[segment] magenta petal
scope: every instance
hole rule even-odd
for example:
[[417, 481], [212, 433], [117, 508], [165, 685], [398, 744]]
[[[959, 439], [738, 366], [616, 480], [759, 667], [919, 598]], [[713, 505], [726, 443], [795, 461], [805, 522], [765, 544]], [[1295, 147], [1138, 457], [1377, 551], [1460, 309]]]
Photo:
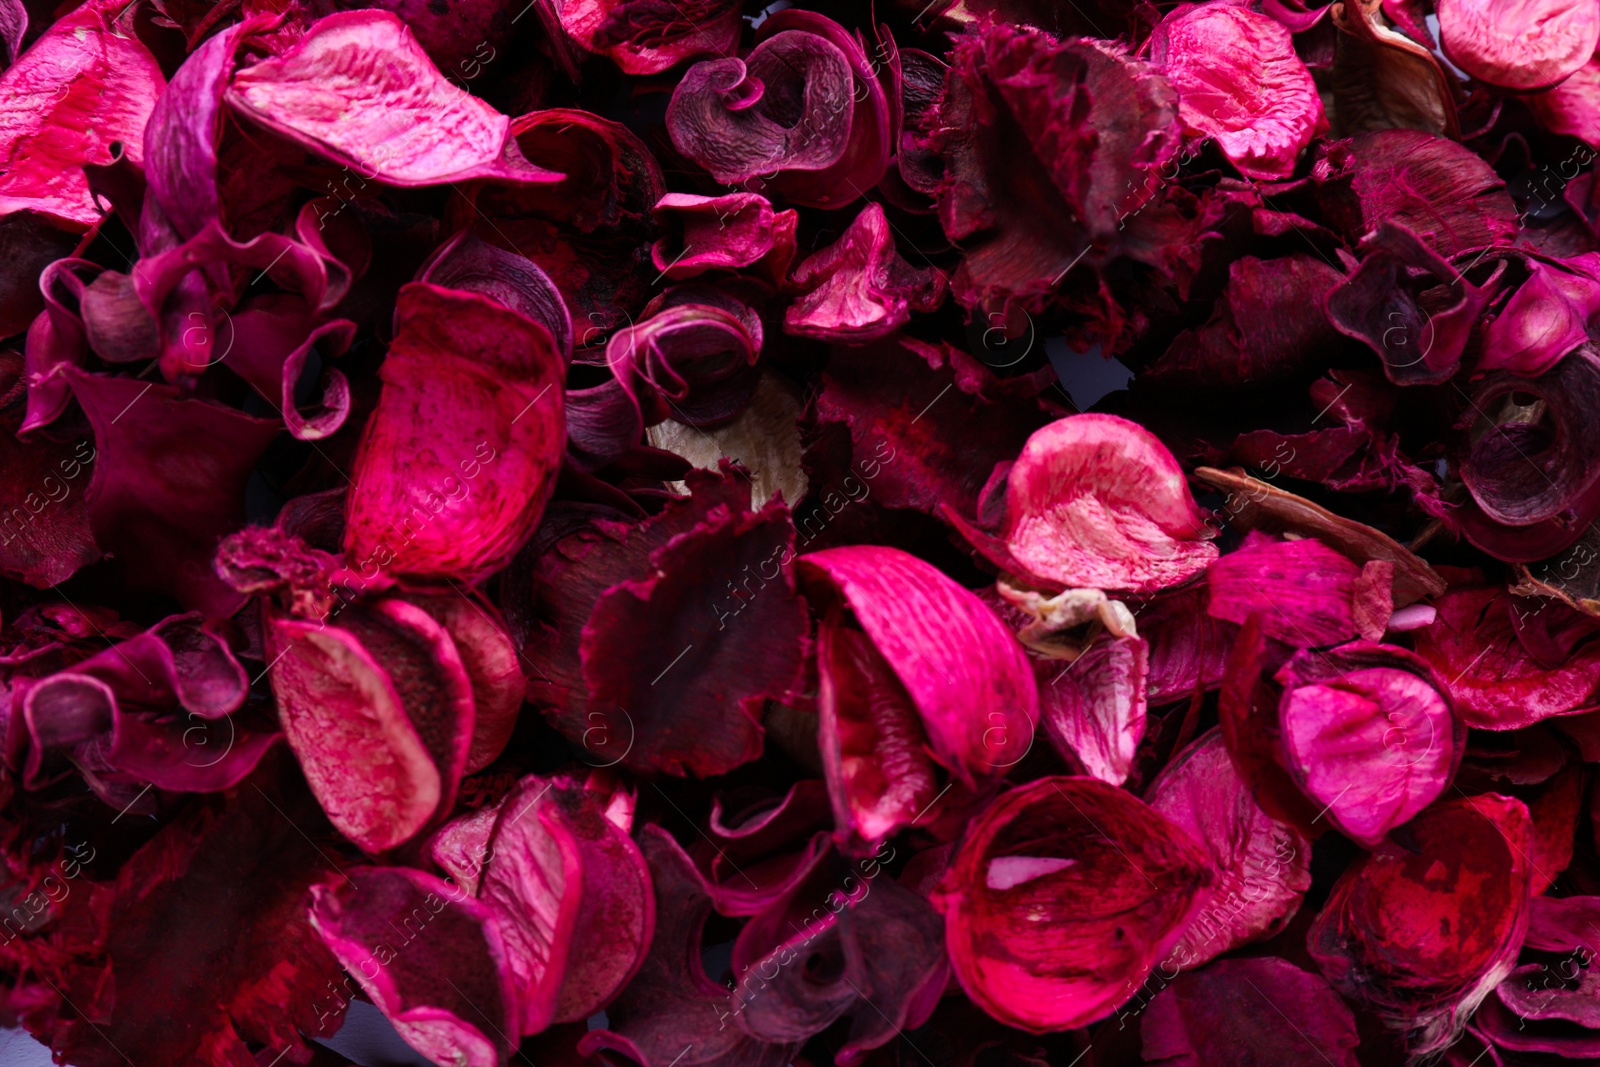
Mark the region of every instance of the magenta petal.
[[[898, 549], [879, 546], [852, 546], [807, 554], [799, 560], [804, 573], [816, 581], [814, 598], [846, 604], [915, 705], [932, 756], [967, 784], [1000, 773], [1020, 760], [1031, 745], [1038, 716], [1038, 695], [1026, 655], [1010, 631], [983, 602], [929, 564]], [[962, 648], [962, 655], [953, 657], [944, 650]]]
[[144, 128], [154, 103], [166, 85], [159, 66], [137, 34], [123, 32], [113, 26], [131, 4], [126, 0], [93, 0], [62, 16], [0, 77], [0, 100], [6, 101], [6, 113], [0, 121], [0, 155], [7, 163], [0, 177], [0, 216], [23, 210], [37, 211], [62, 227], [82, 233], [102, 216], [90, 193], [82, 165], [111, 163], [116, 142], [135, 163], [141, 162]]
[[668, 193], [652, 209], [652, 214], [665, 226], [676, 231], [675, 237], [658, 240], [652, 248], [652, 261], [656, 267], [672, 280], [686, 279], [716, 268], [733, 269], [755, 265], [786, 240], [792, 246], [795, 213], [774, 211], [768, 199], [755, 193], [734, 193], [713, 197], [682, 193]]
[[1049, 738], [1064, 758], [1078, 763], [1088, 775], [1118, 787], [1126, 781], [1146, 726], [1146, 685], [1150, 646], [1138, 637], [1114, 638], [1104, 634], [1068, 665], [1055, 660], [1041, 663], [1038, 668], [1041, 717]]
[[422, 577], [453, 577], [475, 582], [502, 567], [535, 527], [553, 488], [564, 440], [563, 365], [547, 329], [483, 296], [413, 282], [400, 290], [396, 334], [380, 372], [385, 388], [360, 444], [347, 509], [346, 549], [354, 566]]
[[1149, 805], [1184, 829], [1209, 852], [1218, 877], [1205, 908], [1193, 919], [1173, 953], [1175, 963], [1190, 970], [1242, 945], [1271, 937], [1282, 931], [1294, 917], [1310, 884], [1311, 845], [1290, 825], [1266, 815], [1233, 764], [1219, 727], [1202, 736], [1174, 757], [1145, 794]]
[[487, 905], [462, 897], [457, 889], [426, 873], [411, 868], [355, 868], [344, 883], [312, 887], [311, 923], [337, 958], [410, 1045], [432, 1060], [467, 1067], [498, 1067], [503, 1063], [516, 1010], [515, 992], [508, 982], [504, 948]]
[[1130, 998], [1182, 932], [1212, 878], [1209, 858], [1187, 833], [1128, 793], [1090, 778], [1045, 777], [1006, 792], [972, 822], [933, 902], [945, 915], [948, 950], [956, 974], [972, 1000], [1002, 1022], [1035, 1033], [1071, 1029], [1105, 1017]]
[[445, 79], [420, 47], [411, 32], [395, 15], [370, 8], [333, 13], [317, 21], [291, 49], [235, 73], [225, 98], [235, 110], [303, 146], [354, 169], [364, 177], [399, 186], [423, 186], [483, 178], [530, 183], [551, 183], [561, 176], [525, 162], [510, 140], [510, 119]]
[[1253, 613], [1261, 613], [1264, 633], [1296, 648], [1334, 644], [1355, 636], [1354, 595], [1360, 569], [1345, 556], [1310, 538], [1278, 542], [1253, 533], [1239, 550], [1216, 559], [1207, 570], [1208, 615], [1240, 625]]
[[1112, 415], [1088, 414], [1061, 419], [1032, 434], [1011, 470], [1007, 490], [1005, 539], [1012, 557], [1039, 577], [1068, 587], [1147, 592], [1183, 582], [1203, 570], [1218, 554], [1174, 457], [1153, 434], [1136, 424]]
[[807, 258], [793, 271], [792, 283], [808, 291], [785, 311], [784, 328], [790, 334], [846, 343], [865, 343], [888, 335], [908, 322], [911, 311], [932, 312], [943, 300], [946, 277], [935, 267], [915, 268], [898, 255], [882, 206], [873, 202], [864, 207], [837, 242]]
[[1600, 14], [1582, 0], [1522, 0], [1513, 4], [1488, 3], [1483, 0], [1441, 0], [1437, 8], [1442, 49], [1451, 62], [1474, 78], [1505, 89], [1528, 91], [1556, 85], [1586, 65], [1600, 40]]
[[695, 0], [686, 7], [663, 7], [648, 0], [556, 0], [554, 5], [562, 28], [584, 49], [610, 57], [627, 75], [660, 74], [686, 58], [709, 53], [723, 55], [733, 52], [737, 47], [741, 23], [739, 3], [728, 0]]
[[237, 609], [243, 600], [218, 578], [211, 561], [222, 536], [243, 524], [244, 489], [250, 473], [279, 428], [276, 422], [251, 418], [235, 410], [196, 399], [180, 399], [177, 390], [167, 386], [90, 374], [68, 367], [68, 378], [95, 431], [96, 461], [88, 493], [91, 525], [101, 550], [122, 558], [130, 585], [171, 594], [186, 605], [222, 617]]
[[1314, 136], [1328, 128], [1322, 102], [1309, 70], [1296, 52], [1290, 32], [1276, 20], [1243, 6], [1214, 3], [1184, 6], [1167, 16], [1155, 33], [1153, 57], [1178, 93], [1180, 118], [1188, 131], [1213, 139], [1243, 175], [1260, 179], [1284, 178], [1293, 173], [1298, 157]]

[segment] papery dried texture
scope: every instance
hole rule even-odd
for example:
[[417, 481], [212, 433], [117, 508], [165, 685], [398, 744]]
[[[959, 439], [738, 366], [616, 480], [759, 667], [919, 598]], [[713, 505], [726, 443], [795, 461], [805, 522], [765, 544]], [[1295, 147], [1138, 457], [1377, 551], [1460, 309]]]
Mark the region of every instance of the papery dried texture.
[[527, 163], [510, 137], [510, 119], [446, 80], [429, 60], [406, 25], [390, 12], [361, 9], [331, 14], [317, 21], [293, 48], [235, 73], [224, 99], [235, 111], [308, 149], [372, 179], [396, 186], [426, 186], [483, 178], [539, 184], [558, 181], [561, 175]]
[[1486, 1001], [1479, 1019], [1488, 1019], [1482, 1027], [1499, 1046], [1512, 1051], [1551, 1052], [1573, 1060], [1600, 1055], [1600, 1011], [1596, 1011], [1596, 995], [1600, 990], [1600, 973], [1593, 965], [1600, 943], [1595, 934], [1596, 919], [1600, 919], [1600, 897], [1574, 896], [1559, 899], [1537, 896], [1531, 900], [1525, 950], [1561, 956], [1555, 963], [1530, 963], [1519, 967], [1496, 987], [1495, 997], [1509, 1012], [1494, 1012], [1493, 1001]]
[[1447, 800], [1423, 812], [1396, 838], [1384, 842], [1345, 871], [1308, 936], [1309, 951], [1334, 988], [1405, 1033], [1408, 1051], [1421, 1058], [1451, 1045], [1477, 1005], [1512, 969], [1527, 926], [1532, 826], [1522, 802], [1493, 794]]
[[917, 706], [894, 671], [867, 635], [829, 618], [820, 623], [817, 646], [818, 694], [818, 745], [834, 813], [835, 839], [850, 852], [866, 852], [885, 837], [915, 822], [936, 796], [936, 776], [927, 752], [927, 735], [918, 719]]
[[1600, 145], [1600, 61], [1593, 58], [1559, 84], [1550, 89], [1525, 97], [1526, 103], [1541, 124], [1550, 132], [1579, 138], [1591, 146]]
[[688, 472], [689, 497], [670, 501], [660, 514], [637, 526], [602, 519], [564, 537], [536, 563], [532, 582], [535, 620], [524, 648], [531, 698], [569, 740], [587, 749], [594, 764], [623, 765], [636, 770], [705, 776], [722, 773], [760, 755], [759, 711], [768, 698], [781, 698], [799, 678], [808, 619], [793, 586], [793, 529], [780, 501], [753, 512], [749, 506], [749, 483], [728, 463], [719, 472]]
[[1438, 614], [1432, 625], [1414, 632], [1416, 652], [1433, 665], [1469, 727], [1497, 730], [1516, 729], [1549, 717], [1586, 709], [1592, 702], [1600, 660], [1600, 642], [1588, 641], [1574, 648], [1564, 660], [1551, 666], [1535, 661], [1518, 639], [1510, 612], [1516, 610], [1501, 589], [1458, 588], [1434, 601]]
[[[1261, 613], [1264, 632], [1274, 639], [1299, 648], [1331, 645], [1357, 636], [1358, 584], [1363, 572], [1352, 561], [1313, 538], [1280, 541], [1252, 532], [1238, 550], [1218, 558], [1207, 568], [1206, 579], [1209, 591], [1208, 614], [1239, 625], [1253, 613]], [[1376, 633], [1362, 634], [1374, 640], [1382, 635], [1382, 625], [1388, 618], [1389, 582], [1378, 592], [1384, 609]], [[1362, 612], [1365, 622], [1374, 613]]]
[[1144, 1062], [1165, 1067], [1262, 1067], [1313, 1058], [1337, 1067], [1358, 1067], [1356, 1021], [1349, 1009], [1323, 979], [1276, 957], [1222, 960], [1200, 972], [1181, 974], [1152, 1001], [1141, 1023]]
[[1490, 166], [1467, 148], [1450, 140], [1414, 130], [1384, 130], [1329, 144], [1313, 168], [1326, 221], [1353, 239], [1374, 231], [1385, 218], [1408, 228], [1447, 258], [1461, 251], [1510, 242], [1517, 230], [1517, 211], [1504, 183]]
[[649, 867], [659, 907], [655, 939], [635, 979], [606, 1007], [607, 1026], [585, 1035], [578, 1047], [586, 1055], [605, 1049], [617, 1050], [642, 1067], [713, 1064], [729, 1067], [785, 1067], [797, 1052], [797, 1044], [764, 1044], [728, 1023], [729, 991], [707, 977], [701, 962], [700, 944], [712, 903], [688, 856], [664, 829], [650, 825], [641, 832], [640, 848]]
[[707, 53], [727, 56], [737, 48], [741, 25], [739, 4], [728, 0], [694, 0], [685, 6], [665, 6], [646, 0], [555, 0], [555, 7], [561, 26], [583, 49], [609, 57], [628, 75], [660, 74], [685, 59]]
[[602, 1008], [637, 970], [651, 941], [655, 915], [648, 869], [632, 839], [604, 816], [601, 793], [586, 790], [580, 781], [528, 777], [504, 799], [488, 840], [487, 861], [478, 880], [478, 900], [490, 905], [505, 948], [507, 966], [516, 992], [519, 1033], [536, 1033], [551, 1024], [583, 1020]]
[[1158, 438], [1137, 424], [1113, 415], [1087, 414], [1061, 419], [1032, 434], [1008, 475], [1004, 544], [1017, 564], [1045, 582], [1067, 587], [1150, 592], [1181, 583], [1202, 571], [1218, 553], [1175, 459]]
[[7, 0], [0, 8], [0, 69], [12, 64], [20, 53], [22, 40], [28, 29], [28, 12], [21, 0]]
[[313, 887], [311, 922], [326, 944], [408, 1044], [431, 1060], [466, 1067], [498, 1067], [509, 1050], [507, 1034], [515, 1028], [517, 996], [509, 981], [505, 950], [488, 905], [463, 897], [459, 890], [425, 872], [404, 867], [355, 867], [338, 882]]
[[504, 250], [483, 240], [468, 230], [463, 230], [439, 248], [419, 273], [416, 280], [449, 289], [479, 293], [543, 325], [549, 332], [564, 361], [571, 362], [573, 348], [573, 325], [571, 315], [556, 285], [538, 266], [518, 253]]
[[166, 790], [208, 792], [232, 787], [248, 775], [279, 737], [271, 724], [254, 715], [238, 714], [249, 690], [246, 672], [217, 633], [193, 616], [172, 616], [140, 634], [39, 679], [13, 678], [11, 684], [12, 731], [26, 730], [28, 752], [18, 769], [23, 786], [34, 790], [59, 778], [71, 760], [103, 800], [120, 807], [120, 786], [141, 781]]
[[269, 759], [245, 784], [191, 807], [135, 852], [110, 884], [79, 884], [72, 893], [94, 894], [105, 921], [99, 930], [106, 968], [102, 982], [77, 988], [62, 982], [55, 990], [76, 1005], [69, 1018], [65, 1012], [51, 1044], [64, 1061], [91, 1067], [129, 1063], [253, 1063], [252, 1047], [309, 1051], [307, 1038], [330, 1038], [341, 1023], [346, 1001], [329, 991], [343, 988], [339, 966], [307, 923], [308, 886], [332, 875], [330, 857], [309, 845], [304, 834], [320, 836], [327, 831], [287, 758]]
[[1236, 770], [1249, 787], [1257, 803], [1271, 817], [1294, 827], [1300, 833], [1314, 839], [1330, 825], [1318, 819], [1319, 806], [1307, 797], [1285, 767], [1279, 708], [1284, 693], [1272, 676], [1291, 654], [1283, 645], [1264, 636], [1261, 616], [1255, 613], [1237, 630], [1228, 654], [1217, 702], [1219, 726]]
[[1091, 778], [1045, 777], [1008, 791], [972, 821], [957, 855], [932, 900], [944, 914], [951, 962], [964, 990], [984, 1010], [1006, 1024], [1037, 1033], [1074, 1028], [1104, 1017], [1127, 1000], [1179, 937], [1215, 876], [1204, 850], [1180, 828], [1129, 794]]
[[1051, 659], [1034, 664], [1039, 680], [1040, 715], [1049, 739], [1066, 760], [1077, 763], [1087, 775], [1116, 786], [1127, 780], [1146, 725], [1146, 685], [1150, 646], [1139, 637], [1114, 637], [1104, 633], [1069, 664]]
[[606, 345], [605, 355], [614, 378], [598, 386], [569, 393], [567, 406], [568, 430], [572, 454], [587, 468], [599, 468], [637, 447], [644, 429], [670, 418], [690, 426], [713, 425], [736, 415], [750, 399], [761, 376], [757, 365], [761, 344], [758, 321], [748, 307], [731, 298], [724, 298], [726, 307], [700, 302], [679, 303], [614, 333]]
[[0, 78], [0, 216], [29, 209], [63, 228], [82, 232], [102, 217], [92, 198], [81, 166], [110, 163], [116, 155], [110, 148], [117, 143], [134, 163], [141, 162], [144, 126], [165, 81], [157, 62], [131, 28], [127, 0], [94, 0], [61, 17]]
[[1150, 704], [1158, 705], [1182, 698], [1191, 698], [1197, 688], [1203, 691], [1215, 688], [1221, 683], [1228, 654], [1233, 644], [1237, 627], [1209, 616], [1205, 609], [1208, 592], [1203, 585], [1193, 584], [1161, 594], [1146, 603], [1135, 618], [1139, 634], [1149, 645], [1149, 670], [1147, 680], [1147, 699]]
[[[919, 715], [931, 755], [968, 787], [1015, 764], [1030, 746], [1038, 718], [1038, 695], [1026, 655], [1009, 630], [983, 602], [928, 563], [898, 549], [880, 546], [853, 546], [806, 554], [799, 563], [814, 603], [824, 612], [847, 606], [877, 652], [899, 680]], [[940, 649], [963, 648], [962, 656], [952, 659]]]
[[712, 197], [683, 193], [668, 193], [651, 209], [656, 219], [673, 231], [671, 236], [658, 240], [652, 248], [652, 262], [668, 279], [684, 280], [714, 269], [735, 269], [759, 265], [779, 283], [787, 276], [789, 260], [794, 256], [794, 234], [798, 216], [794, 210], [775, 212], [767, 198], [754, 193], [733, 193]]
[[1177, 964], [1189, 970], [1247, 943], [1274, 937], [1295, 917], [1310, 882], [1311, 845], [1292, 826], [1271, 817], [1258, 806], [1233, 764], [1219, 727], [1212, 729], [1175, 756], [1144, 794], [1147, 803], [1200, 842], [1209, 854], [1217, 876], [1204, 909], [1193, 919], [1172, 953]]
[[935, 266], [915, 268], [899, 255], [881, 204], [870, 203], [862, 210], [836, 243], [800, 262], [790, 281], [805, 292], [785, 310], [784, 331], [825, 341], [862, 344], [885, 336], [909, 322], [911, 311], [932, 312], [942, 301], [946, 284], [943, 273]]
[[[585, 234], [621, 232], [648, 219], [650, 210], [666, 192], [660, 167], [646, 144], [625, 125], [579, 109], [551, 108], [528, 112], [512, 121], [510, 130], [524, 156], [561, 175], [559, 181], [537, 185], [489, 183], [475, 203], [491, 217], [536, 217]], [[468, 222], [479, 219], [470, 204], [452, 203]], [[560, 272], [541, 264], [561, 283]]]
[[341, 614], [342, 627], [330, 627], [268, 611], [266, 642], [273, 685], [286, 738], [299, 759], [314, 794], [338, 830], [368, 853], [379, 853], [408, 841], [452, 804], [472, 737], [474, 710], [470, 680], [448, 632], [422, 610], [399, 601], [383, 599], [369, 608], [355, 607]]
[[[546, 328], [486, 297], [414, 282], [401, 289], [396, 308], [397, 330], [379, 374], [385, 387], [357, 452], [347, 509], [346, 550], [355, 566], [420, 577], [453, 577], [475, 583], [506, 564], [535, 527], [553, 488], [564, 445], [564, 364]], [[492, 464], [489, 478], [474, 482]]]
[[182, 605], [223, 618], [244, 603], [216, 574], [211, 561], [221, 537], [243, 524], [245, 485], [256, 462], [279, 431], [278, 421], [257, 420], [230, 408], [197, 399], [180, 399], [178, 390], [168, 386], [91, 374], [68, 367], [66, 376], [94, 431], [95, 463], [87, 493], [91, 528], [102, 551], [123, 561], [122, 568], [130, 587], [173, 595]]
[[521, 14], [532, 14], [513, 0], [433, 0], [383, 0], [377, 3], [365, 3], [360, 0], [309, 0], [305, 7], [311, 20], [340, 11], [371, 7], [392, 11], [415, 36], [422, 47], [444, 75], [465, 86], [479, 78], [493, 65], [508, 61], [506, 49]]
[[1424, 597], [1434, 597], [1446, 591], [1445, 582], [1430, 565], [1384, 532], [1334, 513], [1310, 501], [1264, 481], [1246, 476], [1239, 468], [1227, 471], [1203, 467], [1195, 469], [1194, 477], [1228, 494], [1223, 510], [1230, 523], [1245, 529], [1276, 533], [1292, 532], [1304, 537], [1314, 537], [1357, 563], [1386, 562], [1394, 565], [1393, 602], [1396, 608], [1404, 607]]
[[1242, 6], [1214, 3], [1179, 7], [1162, 20], [1151, 40], [1151, 57], [1178, 93], [1180, 119], [1189, 134], [1210, 138], [1246, 177], [1261, 179], [1285, 178], [1293, 173], [1300, 153], [1327, 125], [1320, 97], [1309, 71], [1295, 51], [1290, 33], [1280, 22]]
[[[647, 444], [672, 453], [702, 469], [715, 469], [722, 457], [733, 459], [749, 471], [752, 482], [752, 507], [760, 508], [780, 493], [785, 501], [804, 501], [810, 482], [802, 465], [803, 451], [799, 424], [806, 404], [799, 388], [787, 375], [771, 370], [762, 372], [747, 405], [732, 420], [703, 428], [668, 419], [646, 430]], [[685, 492], [687, 486], [674, 486]]]
[[222, 217], [222, 202], [218, 184], [218, 146], [225, 117], [223, 99], [238, 53], [255, 33], [273, 28], [271, 17], [256, 17], [230, 27], [205, 42], [183, 63], [151, 111], [148, 125], [141, 140], [150, 197], [180, 238], [193, 237], [209, 219]]
[[[789, 919], [768, 952], [743, 964], [737, 957], [747, 934], [767, 917], [758, 918], [742, 931], [734, 962], [741, 979], [731, 999], [739, 1027], [753, 1036], [774, 1043], [805, 1040], [842, 1016], [852, 1016], [848, 1036], [834, 1058], [843, 1067], [863, 1063], [869, 1051], [926, 1022], [949, 979], [942, 920], [925, 898], [887, 877], [876, 860], [865, 860], [846, 879], [847, 889], [829, 891], [824, 898], [826, 909], [815, 907], [802, 926]], [[815, 893], [789, 901], [798, 911], [818, 898]]]
[[1247, 256], [1230, 262], [1228, 286], [1206, 325], [1179, 333], [1160, 360], [1145, 372], [1146, 381], [1180, 389], [1229, 390], [1245, 384], [1271, 383], [1291, 379], [1321, 364], [1326, 349], [1339, 344], [1338, 333], [1324, 314], [1307, 313], [1307, 304], [1316, 305], [1343, 278], [1332, 266], [1312, 256], [1297, 253], [1278, 259], [1263, 260]]
[[1275, 679], [1285, 688], [1279, 707], [1284, 764], [1300, 787], [1345, 834], [1370, 849], [1397, 827], [1403, 825], [1442, 793], [1459, 763], [1465, 746], [1465, 729], [1441, 692], [1442, 684], [1423, 660], [1399, 647], [1354, 641], [1328, 652], [1301, 651], [1278, 671]]
[[1546, 88], [1563, 81], [1586, 64], [1600, 41], [1600, 13], [1583, 0], [1521, 0], [1515, 4], [1487, 3], [1482, 0], [1440, 0], [1438, 16], [1442, 50], [1450, 61], [1470, 76], [1499, 88], [1524, 91]]
[[355, 323], [341, 319], [318, 324], [317, 317], [298, 306], [298, 297], [261, 297], [229, 313], [229, 340], [225, 358], [230, 369], [244, 378], [269, 405], [279, 410], [291, 435], [303, 441], [328, 437], [343, 425], [351, 406], [349, 381], [340, 370], [324, 366], [321, 376], [321, 390], [305, 403], [296, 403], [297, 386], [313, 358], [334, 358], [346, 352], [356, 332]]
[[1508, 588], [1508, 592], [1523, 597], [1554, 598], [1567, 607], [1591, 616], [1600, 616], [1600, 570], [1589, 566], [1600, 554], [1600, 531], [1591, 526], [1577, 542], [1556, 556], [1538, 563], [1521, 565], [1514, 568], [1519, 580]]
[[[943, 160], [947, 174], [937, 197], [943, 231], [966, 252], [951, 291], [964, 306], [1003, 312], [1014, 305], [1035, 312], [1044, 307], [1066, 273], [1082, 259], [1099, 269], [1122, 253], [1149, 261], [1152, 251], [1124, 238], [1125, 219], [1133, 216], [1135, 232], [1158, 213], [1144, 210], [1162, 190], [1156, 170], [1171, 160], [1180, 144], [1177, 97], [1168, 83], [1142, 64], [1123, 57], [1107, 44], [1090, 40], [1060, 41], [1026, 28], [994, 25], [957, 42], [930, 146]], [[1164, 249], [1150, 265], [1165, 269]]]

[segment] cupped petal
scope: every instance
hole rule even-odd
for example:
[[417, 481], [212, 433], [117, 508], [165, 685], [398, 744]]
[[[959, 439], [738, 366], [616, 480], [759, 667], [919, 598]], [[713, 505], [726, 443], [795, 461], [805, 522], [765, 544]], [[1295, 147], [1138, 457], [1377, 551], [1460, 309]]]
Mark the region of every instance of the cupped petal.
[[1277, 935], [1293, 920], [1311, 883], [1311, 845], [1293, 826], [1269, 816], [1255, 801], [1250, 788], [1234, 766], [1219, 728], [1212, 729], [1174, 757], [1145, 793], [1146, 803], [1186, 831], [1208, 851], [1218, 877], [1205, 907], [1187, 927], [1171, 957], [1181, 966], [1189, 970], [1243, 945]]
[[1032, 434], [1011, 470], [1007, 487], [1005, 541], [1012, 557], [1034, 575], [1065, 587], [1148, 592], [1183, 582], [1204, 570], [1218, 553], [1176, 461], [1158, 438], [1141, 426], [1113, 415], [1089, 414], [1063, 418]]
[[268, 617], [267, 649], [273, 658], [271, 676], [286, 739], [300, 761], [310, 787], [332, 823], [349, 839], [369, 853], [379, 853], [413, 838], [433, 817], [445, 792], [442, 773], [410, 718], [387, 671], [351, 632], [289, 618]]
[[787, 333], [828, 341], [859, 344], [886, 336], [909, 322], [911, 311], [932, 312], [942, 301], [945, 289], [945, 275], [936, 267], [915, 268], [898, 254], [882, 205], [873, 202], [864, 207], [837, 242], [805, 259], [794, 271], [791, 282], [806, 291], [785, 311], [784, 326]]
[[422, 578], [455, 577], [474, 582], [503, 567], [532, 532], [553, 489], [564, 445], [564, 366], [547, 329], [484, 296], [413, 282], [400, 290], [396, 334], [380, 372], [385, 387], [360, 443], [347, 505], [346, 550], [355, 566]]
[[[931, 755], [968, 786], [983, 778], [1000, 774], [1020, 760], [1031, 746], [1038, 717], [1038, 695], [1026, 654], [1008, 628], [983, 602], [928, 563], [896, 548], [862, 545], [808, 553], [798, 561], [813, 601], [825, 611], [846, 605], [882, 660], [889, 666], [918, 712]], [[962, 655], [952, 658], [942, 650], [962, 648]]]
[[1326, 816], [1350, 837], [1370, 849], [1436, 799], [1447, 786], [1465, 750], [1465, 731], [1424, 660], [1394, 646], [1355, 642], [1326, 653], [1307, 650], [1297, 654], [1276, 675], [1285, 690], [1278, 709], [1286, 768], [1315, 805], [1325, 805]]
[[1035, 1033], [1071, 1029], [1105, 1017], [1130, 998], [1182, 932], [1214, 876], [1206, 853], [1181, 828], [1126, 792], [1089, 778], [1045, 777], [1009, 791], [974, 819], [933, 900], [945, 917], [948, 950], [955, 973], [969, 996], [988, 1013], [1008, 1025]]
[[1522, 802], [1493, 794], [1450, 799], [1426, 810], [1401, 835], [1384, 842], [1345, 871], [1308, 935], [1308, 950], [1334, 988], [1405, 1033], [1408, 1051], [1420, 1058], [1453, 1044], [1475, 1008], [1512, 969], [1528, 923], [1532, 825]]
[[116, 144], [135, 163], [141, 162], [145, 125], [166, 83], [158, 63], [137, 34], [123, 31], [116, 24], [130, 6], [129, 0], [95, 0], [64, 14], [0, 77], [0, 206], [0, 216], [27, 209], [46, 217], [58, 226], [80, 233], [98, 222], [102, 214], [91, 195], [82, 165], [111, 163], [118, 155]]
[[1588, 63], [1600, 39], [1600, 13], [1583, 0], [1519, 0], [1513, 3], [1489, 3], [1484, 0], [1441, 0], [1437, 9], [1442, 50], [1450, 61], [1470, 76], [1499, 88], [1523, 91], [1540, 89], [1560, 83]]
[[1087, 775], [1116, 786], [1123, 785], [1131, 771], [1136, 750], [1145, 733], [1150, 646], [1141, 638], [1100, 636], [1068, 666], [1052, 660], [1039, 665], [1040, 714], [1048, 736], [1063, 757], [1078, 764]]

